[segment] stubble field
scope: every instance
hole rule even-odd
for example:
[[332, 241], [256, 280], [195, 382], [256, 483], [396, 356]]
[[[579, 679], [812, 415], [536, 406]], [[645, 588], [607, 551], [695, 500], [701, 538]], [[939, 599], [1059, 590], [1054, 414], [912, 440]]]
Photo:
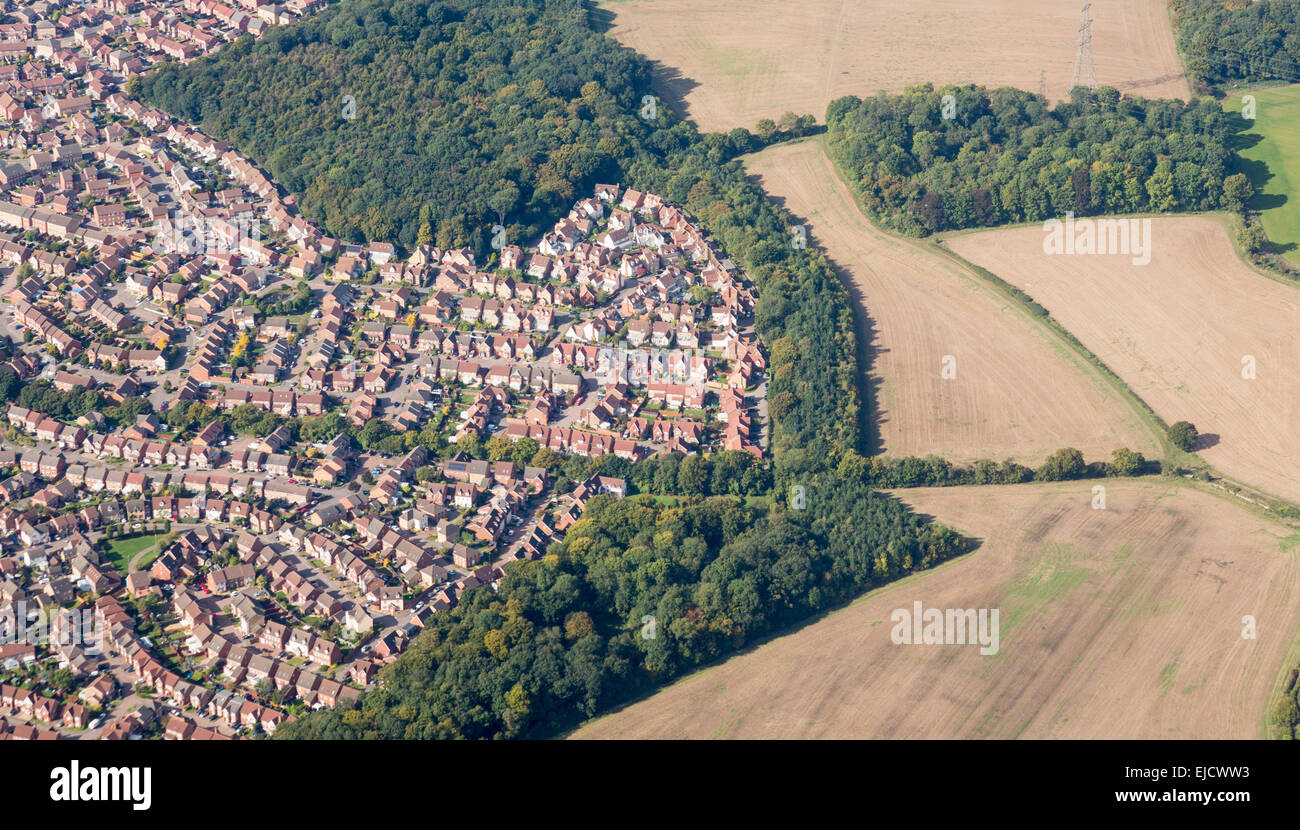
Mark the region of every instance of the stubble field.
[[[1051, 255], [1043, 252], [1044, 230], [1038, 226], [952, 236], [945, 242], [951, 249], [1027, 292], [1128, 384], [1165, 421], [1189, 420], [1203, 433], [1199, 454], [1222, 473], [1281, 497], [1300, 501], [1300, 385], [1300, 291], [1257, 273], [1236, 256], [1222, 219], [1216, 216], [1152, 218], [1150, 263], [1138, 266], [1127, 255]], [[1253, 380], [1242, 374], [1253, 366]]]
[[[751, 128], [763, 117], [778, 119], [784, 112], [811, 113], [822, 121], [827, 103], [846, 94], [868, 95], [926, 81], [942, 84], [978, 83], [1037, 91], [1043, 79], [1049, 100], [1066, 99], [1072, 78], [1082, 3], [1072, 0], [910, 0], [904, 4], [887, 0], [612, 0], [603, 5], [613, 16], [612, 36], [658, 63], [659, 90], [669, 101], [684, 104], [686, 112], [704, 131], [724, 131], [739, 126]], [[1097, 81], [1149, 97], [1189, 97], [1163, 0], [1092, 0], [1093, 55]]]
[[[912, 242], [882, 234], [861, 214], [818, 140], [776, 146], [745, 159], [746, 168], [768, 192], [808, 225], [810, 243], [821, 247], [842, 271], [866, 316], [859, 332], [869, 348], [870, 369], [863, 382], [875, 387], [880, 439], [884, 452], [895, 456], [939, 454], [953, 461], [1012, 458], [1034, 465], [1059, 447], [1074, 446], [1090, 460], [1108, 459], [1111, 451], [1124, 445], [1149, 455], [1157, 453], [1156, 439], [1132, 407], [1121, 399], [1094, 368], [1072, 354], [1025, 313], [1018, 310], [965, 268]], [[943, 378], [944, 356], [952, 356], [955, 378]]]
[[[1106, 510], [1093, 509], [1091, 482], [908, 490], [897, 494], [915, 508], [982, 540], [982, 547], [966, 557], [878, 590], [820, 621], [693, 675], [634, 705], [585, 725], [573, 738], [1257, 738], [1263, 734], [1264, 715], [1300, 618], [1300, 574], [1295, 547], [1300, 538], [1222, 497], [1180, 484], [1148, 480], [1106, 481]], [[999, 653], [984, 657], [974, 645], [895, 645], [891, 640], [891, 612], [920, 600], [926, 608], [1000, 609]], [[1242, 637], [1245, 615], [1256, 617], [1255, 640]]]

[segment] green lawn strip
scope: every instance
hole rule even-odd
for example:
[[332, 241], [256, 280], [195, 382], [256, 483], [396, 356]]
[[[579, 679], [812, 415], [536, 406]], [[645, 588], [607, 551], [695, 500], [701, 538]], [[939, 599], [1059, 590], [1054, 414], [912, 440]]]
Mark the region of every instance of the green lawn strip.
[[[127, 575], [131, 561], [136, 555], [154, 545], [167, 534], [148, 534], [129, 538], [106, 540], [106, 554], [113, 565], [123, 576]], [[144, 557], [137, 570], [145, 567], [156, 558], [158, 551], [154, 551], [150, 556]]]
[[1248, 176], [1257, 194], [1248, 206], [1260, 212], [1260, 221], [1270, 241], [1280, 246], [1294, 246], [1282, 254], [1289, 260], [1300, 263], [1300, 198], [1294, 197], [1300, 178], [1300, 85], [1234, 91], [1224, 99], [1224, 110], [1240, 114], [1251, 96], [1254, 100], [1255, 116], [1254, 120], [1238, 122], [1244, 130], [1235, 137], [1235, 149], [1243, 161], [1237, 168]]

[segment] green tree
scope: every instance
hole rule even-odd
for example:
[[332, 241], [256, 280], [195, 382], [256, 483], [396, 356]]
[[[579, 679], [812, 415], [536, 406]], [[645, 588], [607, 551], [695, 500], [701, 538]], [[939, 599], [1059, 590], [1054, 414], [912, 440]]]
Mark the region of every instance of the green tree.
[[1062, 448], [1050, 456], [1038, 471], [1036, 477], [1041, 480], [1050, 481], [1056, 481], [1076, 479], [1082, 476], [1087, 469], [1081, 452], [1073, 448]]
[[70, 669], [65, 667], [56, 669], [49, 674], [47, 678], [47, 684], [57, 692], [65, 695], [71, 692], [76, 686], [76, 681], [75, 677]]
[[488, 632], [484, 635], [484, 645], [492, 656], [499, 660], [505, 660], [507, 656], [508, 651], [505, 632], [499, 629], [495, 629]]
[[518, 466], [522, 467], [530, 464], [532, 459], [541, 450], [535, 439], [525, 437], [514, 441], [506, 457]]
[[1237, 242], [1247, 253], [1258, 254], [1266, 250], [1268, 243], [1267, 237], [1261, 226], [1257, 224], [1245, 224], [1236, 231]]
[[1145, 187], [1149, 198], [1151, 207], [1155, 210], [1162, 212], [1167, 212], [1177, 208], [1177, 202], [1175, 197], [1174, 178], [1166, 162], [1162, 164], [1147, 180]]
[[1198, 430], [1188, 421], [1179, 421], [1170, 425], [1167, 430], [1167, 437], [1178, 449], [1189, 452], [1193, 450], [1198, 438]]
[[1254, 190], [1248, 178], [1242, 172], [1227, 176], [1224, 180], [1224, 194], [1225, 206], [1236, 212], [1241, 212], [1254, 195]]
[[867, 460], [859, 454], [853, 451], [848, 451], [842, 457], [837, 471], [839, 478], [847, 480], [864, 480], [867, 470]]
[[709, 483], [711, 471], [708, 460], [697, 454], [684, 457], [678, 470], [677, 485], [681, 492], [687, 495], [698, 496], [706, 495]]
[[1111, 466], [1115, 475], [1124, 476], [1136, 476], [1140, 474], [1145, 464], [1145, 459], [1142, 454], [1133, 451], [1127, 448], [1118, 448], [1112, 454]]
[[544, 468], [550, 471], [554, 471], [563, 465], [564, 461], [564, 456], [546, 447], [540, 447], [530, 460], [530, 465]]
[[1300, 720], [1300, 709], [1293, 693], [1289, 692], [1284, 694], [1275, 707], [1272, 717], [1273, 723], [1290, 731]]
[[571, 641], [580, 639], [595, 632], [595, 627], [591, 617], [586, 611], [576, 611], [569, 614], [565, 622], [565, 637]]
[[488, 455], [488, 460], [495, 462], [506, 459], [510, 455], [512, 448], [511, 441], [507, 438], [500, 435], [489, 438], [485, 445]]

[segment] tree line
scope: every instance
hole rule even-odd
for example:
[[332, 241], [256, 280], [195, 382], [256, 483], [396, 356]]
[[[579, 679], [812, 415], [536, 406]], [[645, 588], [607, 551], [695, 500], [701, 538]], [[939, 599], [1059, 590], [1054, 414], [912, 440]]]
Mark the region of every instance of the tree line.
[[1036, 469], [1009, 459], [999, 462], [983, 458], [966, 465], [955, 464], [939, 456], [890, 458], [875, 456], [868, 459], [854, 454], [846, 455], [841, 461], [838, 472], [841, 477], [863, 479], [875, 487], [888, 488], [967, 485], [1015, 484], [1035, 481], [1044, 482], [1120, 476], [1136, 476], [1161, 473], [1161, 465], [1128, 448], [1115, 449], [1109, 460], [1088, 462], [1079, 450], [1067, 446], [1051, 454]]
[[1267, 2], [1244, 3], [1237, 0], [1171, 0], [1169, 6], [1177, 44], [1190, 79], [1202, 89], [1227, 84], [1275, 81], [1300, 82], [1300, 0], [1271, 0]]
[[832, 154], [865, 209], [876, 221], [902, 234], [923, 235], [940, 231], [1097, 214], [1239, 208], [1245, 177], [1229, 170], [1231, 125], [1221, 107], [1210, 98], [1183, 101], [1123, 96], [1113, 88], [1074, 89], [1071, 100], [1050, 108], [1044, 97], [1011, 88], [989, 89], [975, 85], [935, 87], [927, 83], [896, 94], [882, 94], [863, 99], [850, 96], [832, 101], [827, 110], [827, 135]]

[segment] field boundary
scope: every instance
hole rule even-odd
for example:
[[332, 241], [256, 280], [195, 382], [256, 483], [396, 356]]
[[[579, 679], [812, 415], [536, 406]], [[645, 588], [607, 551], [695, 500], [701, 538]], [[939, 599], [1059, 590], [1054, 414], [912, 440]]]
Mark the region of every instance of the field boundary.
[[[1084, 359], [1105, 375], [1120, 392], [1137, 406], [1149, 424], [1154, 425], [1159, 442], [1166, 450], [1164, 461], [1176, 469], [1206, 476], [1205, 483], [1263, 510], [1267, 514], [1290, 524], [1300, 518], [1300, 504], [1257, 486], [1224, 474], [1199, 455], [1178, 450], [1169, 441], [1166, 434], [1167, 425], [1148, 403], [1103, 361], [1080, 341], [1044, 307], [1044, 314], [1037, 314], [1029, 304], [1037, 304], [1032, 296], [1016, 287], [989, 270], [967, 260], [944, 243], [952, 237], [999, 230], [1036, 227], [1042, 224], [1037, 222], [1024, 222], [987, 228], [965, 229], [935, 235], [928, 244], [963, 264], [1052, 330]], [[1127, 218], [1178, 218], [1198, 216], [1214, 219], [1223, 224], [1235, 255], [1257, 275], [1286, 286], [1291, 290], [1300, 291], [1300, 284], [1281, 275], [1271, 273], [1245, 258], [1232, 232], [1231, 220], [1233, 215], [1224, 211], [1202, 211], [1187, 213], [1165, 214], [1122, 214]], [[1288, 511], [1292, 516], [1274, 510], [1259, 500], [1272, 502]], [[1230, 488], [1247, 493], [1244, 497]]]
[[[973, 550], [928, 569], [872, 589], [838, 606], [780, 632], [774, 632], [726, 658], [703, 665], [681, 675], [668, 684], [582, 722], [558, 737], [573, 739], [584, 729], [603, 720], [623, 715], [635, 705], [689, 682], [719, 686], [719, 691], [725, 691], [725, 677], [711, 684], [707, 674], [736, 658], [780, 638], [797, 634], [803, 625], [823, 622], [833, 616], [847, 611], [857, 604], [875, 600], [882, 592], [893, 589], [906, 590], [916, 579], [941, 573], [944, 568], [957, 565], [968, 557], [985, 553], [987, 538], [958, 524], [950, 524], [953, 530], [979, 543]], [[1157, 501], [1186, 492], [1216, 497], [1233, 509], [1244, 510], [1254, 519], [1272, 527], [1273, 531], [1284, 531], [1289, 525], [1277, 516], [1260, 511], [1197, 480], [1173, 476], [1154, 475], [1122, 480], [1128, 483], [1152, 488]], [[1272, 712], [1290, 670], [1300, 662], [1300, 620], [1287, 638], [1286, 655], [1271, 684], [1257, 724], [1259, 738], [1268, 739]], [[1028, 482], [1021, 484], [997, 484], [997, 490], [1018, 494], [1040, 490], [1051, 491], [1071, 482]], [[950, 488], [924, 488], [920, 489], [965, 491], [975, 494], [988, 490], [984, 485], [961, 485]], [[890, 488], [882, 491], [907, 503], [909, 488]], [[933, 515], [930, 511], [919, 509], [908, 503], [909, 510], [920, 516]], [[580, 736], [575, 739], [611, 739], [607, 736], [591, 738]], [[1290, 555], [1300, 553], [1300, 547]], [[1278, 536], [1279, 543], [1286, 537]]]
[[[863, 222], [884, 241], [909, 250], [923, 262], [929, 260], [932, 268], [959, 284], [965, 281], [970, 287], [987, 293], [988, 300], [1023, 318], [1029, 332], [1042, 339], [1042, 345], [1060, 359], [1102, 398], [1112, 400], [1119, 411], [1131, 412], [1141, 425], [1135, 431], [1147, 436], [1162, 458], [1174, 452], [1166, 437], [1164, 426], [1146, 417], [1141, 405], [1125, 394], [1126, 388], [1094, 361], [1088, 359], [1050, 327], [1038, 327], [1033, 324], [1039, 317], [1028, 304], [1021, 302], [997, 284], [1002, 281], [982, 274], [969, 262], [925, 238], [917, 239], [884, 227], [863, 206], [855, 189], [844, 177], [842, 168], [836, 162], [825, 133], [785, 140], [737, 159], [743, 164], [746, 158], [755, 158], [776, 147], [814, 143], [832, 171], [835, 182], [859, 216], [854, 220]], [[851, 304], [855, 320], [855, 350], [859, 360], [858, 379], [862, 393], [864, 426], [862, 446], [866, 456], [903, 457], [908, 455], [943, 454], [935, 450], [891, 455], [886, 452], [883, 431], [878, 421], [879, 387], [883, 378], [872, 374], [877, 362], [871, 346], [872, 335], [877, 325], [873, 297], [852, 279], [850, 268], [841, 262], [819, 241], [813, 241], [814, 247], [831, 265]], [[810, 222], [812, 217], [800, 215], [781, 202], [784, 210], [797, 222]], [[1122, 445], [1106, 447], [1108, 453]], [[1103, 454], [1099, 460], [1105, 460], [1110, 456]]]
[[1268, 703], [1260, 718], [1260, 737], [1264, 740], [1288, 740], [1281, 736], [1272, 722], [1272, 713], [1284, 692], [1286, 680], [1292, 670], [1300, 668], [1300, 623], [1298, 623], [1290, 644], [1269, 693]]
[[[1097, 372], [1107, 384], [1147, 425], [1167, 460], [1179, 460], [1189, 464], [1204, 463], [1200, 458], [1177, 458], [1180, 454], [1166, 437], [1166, 425], [1144, 400], [1049, 314], [1040, 315], [1030, 306], [1031, 298], [994, 274], [970, 262], [941, 243], [950, 236], [1013, 227], [1035, 226], [1042, 223], [1021, 223], [1017, 225], [1000, 225], [995, 228], [966, 229], [919, 239], [900, 234], [879, 224], [861, 203], [858, 192], [845, 180], [841, 166], [837, 163], [824, 134], [799, 140], [815, 140], [819, 142], [842, 184], [846, 188], [859, 212], [872, 226], [874, 230], [889, 238], [924, 252], [946, 258], [973, 278], [990, 287], [1030, 322], [1038, 324], [1064, 346], [1076, 365], [1086, 366]], [[834, 264], [834, 259], [822, 248], [821, 253]]]
[[1118, 395], [1136, 412], [1156, 438], [1156, 444], [1165, 450], [1164, 462], [1183, 461], [1187, 454], [1175, 449], [1165, 434], [1168, 426], [1152, 408], [1096, 355], [1046, 310], [1040, 316], [1030, 305], [1032, 298], [993, 272], [976, 264], [944, 245], [940, 238], [923, 244], [940, 255], [953, 260], [990, 286], [1021, 311], [1021, 314], [1050, 332], [1080, 360], [1100, 373]]
[[[1162, 463], [1175, 471], [1204, 477], [1204, 483], [1267, 515], [1289, 524], [1300, 519], [1300, 504], [1237, 478], [1225, 475], [1199, 455], [1178, 450], [1167, 438], [1167, 424], [1140, 395], [1045, 308], [1037, 304], [1032, 297], [989, 270], [969, 261], [946, 245], [946, 241], [953, 237], [1006, 229], [1040, 227], [1042, 222], [1009, 223], [992, 227], [954, 230], [919, 239], [900, 234], [880, 225], [862, 205], [855, 189], [844, 179], [843, 171], [830, 151], [825, 133], [784, 142], [817, 141], [864, 219], [871, 223], [874, 230], [891, 239], [945, 258], [993, 290], [1021, 314], [1042, 327], [1072, 358], [1076, 365], [1086, 365], [1096, 372], [1148, 427], [1158, 446], [1163, 449]], [[1159, 218], [1205, 216], [1221, 221], [1238, 258], [1258, 275], [1300, 291], [1300, 284], [1280, 274], [1273, 274], [1244, 258], [1231, 229], [1232, 214], [1221, 211], [1182, 212], [1171, 214], [1147, 212], [1122, 215], [1128, 218]], [[826, 251], [819, 247], [820, 252], [831, 262], [842, 282], [842, 269]], [[863, 307], [854, 312], [869, 315], [869, 299], [864, 296]], [[1270, 502], [1283, 510], [1274, 510], [1265, 502]]]
[[[558, 739], [569, 739], [586, 725], [616, 715], [637, 704], [655, 696], [698, 675], [711, 671], [764, 645], [843, 612], [881, 592], [903, 586], [928, 574], [935, 573], [975, 555], [980, 551], [984, 540], [952, 527], [955, 532], [975, 543], [970, 550], [922, 570], [917, 570], [904, 577], [890, 581], [857, 595], [849, 600], [802, 619], [785, 628], [769, 632], [762, 637], [746, 643], [744, 647], [720, 656], [709, 662], [677, 676], [667, 683], [650, 689], [574, 726], [565, 732], [552, 736]], [[898, 493], [906, 493], [906, 488], [880, 491], [901, 500], [913, 515], [930, 515], [916, 512]], [[961, 485], [966, 487], [975, 488], [982, 485]], [[1025, 485], [1001, 485], [1006, 486], [1031, 486], [1032, 482]], [[1296, 643], [1300, 647], [1300, 631]]]

